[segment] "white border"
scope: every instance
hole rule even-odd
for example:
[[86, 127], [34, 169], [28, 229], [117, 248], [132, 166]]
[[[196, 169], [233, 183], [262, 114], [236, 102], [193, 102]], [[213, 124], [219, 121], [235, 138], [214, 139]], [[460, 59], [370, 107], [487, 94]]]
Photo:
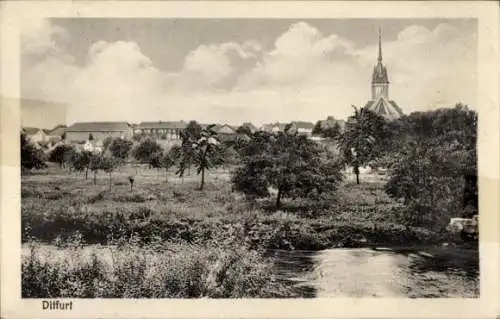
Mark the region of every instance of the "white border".
[[[213, 1], [181, 2], [118, 2], [114, 1], [70, 2], [63, 1], [29, 2], [0, 2], [1, 71], [0, 76], [1, 101], [0, 128], [2, 140], [0, 145], [1, 167], [0, 173], [1, 209], [1, 318], [81, 318], [86, 317], [147, 318], [211, 318], [215, 317], [278, 318], [340, 317], [345, 318], [374, 317], [417, 318], [489, 318], [499, 314], [500, 284], [498, 273], [500, 269], [499, 256], [500, 251], [498, 225], [500, 225], [499, 184], [499, 78], [498, 74], [499, 12], [497, 2], [331, 2], [280, 1], [276, 2], [219, 2]], [[479, 36], [478, 61], [479, 160], [481, 252], [481, 297], [477, 299], [351, 299], [271, 300], [242, 299], [238, 300], [103, 300], [73, 299], [74, 310], [70, 312], [41, 311], [41, 300], [21, 300], [20, 295], [20, 257], [19, 150], [19, 23], [21, 19], [35, 17], [102, 17], [259, 18], [477, 18]]]

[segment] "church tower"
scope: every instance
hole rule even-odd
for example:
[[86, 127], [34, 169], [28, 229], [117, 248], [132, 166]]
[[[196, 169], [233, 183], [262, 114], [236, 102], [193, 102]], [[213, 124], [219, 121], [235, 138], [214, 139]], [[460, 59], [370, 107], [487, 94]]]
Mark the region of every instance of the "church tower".
[[378, 54], [377, 63], [373, 70], [371, 90], [371, 100], [366, 103], [365, 107], [384, 117], [389, 120], [392, 120], [400, 117], [403, 113], [399, 106], [392, 100], [389, 100], [389, 82], [387, 69], [382, 62], [382, 48], [381, 31], [379, 28], [378, 47]]
[[377, 61], [377, 65], [374, 67], [372, 79], [372, 100], [376, 100], [380, 96], [388, 97], [389, 82], [386, 67], [382, 63], [382, 52], [381, 35], [381, 31], [379, 28], [378, 58]]

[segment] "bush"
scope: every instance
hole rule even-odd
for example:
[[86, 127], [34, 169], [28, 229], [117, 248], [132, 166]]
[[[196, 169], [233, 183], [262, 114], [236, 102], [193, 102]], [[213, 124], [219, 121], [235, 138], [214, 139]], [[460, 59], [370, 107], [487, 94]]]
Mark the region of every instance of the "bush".
[[20, 139], [20, 146], [21, 150], [20, 151], [21, 167], [24, 169], [40, 169], [48, 166], [44, 163], [47, 159], [43, 151], [35, 147], [27, 138], [24, 134], [21, 134]]
[[[427, 227], [435, 231], [442, 231], [449, 221], [450, 217], [469, 216], [477, 212], [477, 161], [476, 150], [477, 114], [460, 105], [454, 108], [437, 110], [430, 112], [416, 112], [402, 118], [393, 125], [401, 130], [397, 141], [393, 143], [395, 148], [390, 155], [395, 159], [390, 167], [390, 178], [385, 187], [387, 193], [394, 198], [402, 200], [405, 206], [399, 215], [400, 221], [408, 225]], [[466, 207], [470, 205], [472, 209]]]
[[203, 297], [220, 298], [284, 297], [291, 296], [290, 289], [274, 280], [272, 264], [257, 253], [240, 247], [229, 250], [213, 247], [202, 247], [186, 245], [164, 247], [163, 251], [156, 251], [149, 248], [130, 245], [123, 249], [70, 249], [44, 250], [37, 246], [31, 246], [22, 258], [22, 298], [187, 298], [199, 298]]

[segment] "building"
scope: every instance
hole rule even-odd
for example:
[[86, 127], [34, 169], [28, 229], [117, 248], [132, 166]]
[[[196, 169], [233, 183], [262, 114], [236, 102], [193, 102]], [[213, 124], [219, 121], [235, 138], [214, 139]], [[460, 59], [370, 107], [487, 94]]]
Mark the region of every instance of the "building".
[[298, 121], [294, 121], [292, 122], [291, 122], [288, 128], [288, 132], [295, 132], [301, 135], [311, 136], [314, 125], [313, 123], [309, 122]]
[[267, 132], [271, 133], [284, 132], [287, 125], [286, 123], [282, 123], [276, 122], [277, 123], [265, 124], [261, 127], [261, 130]]
[[382, 61], [382, 54], [381, 33], [379, 29], [378, 61], [374, 68], [372, 78], [371, 95], [371, 99], [365, 104], [365, 108], [370, 110], [380, 115], [389, 120], [393, 120], [398, 118], [404, 114], [396, 102], [389, 99], [389, 80], [387, 70]]
[[23, 127], [22, 132], [30, 142], [35, 143], [33, 144], [48, 143], [49, 141], [49, 137], [45, 132], [44, 130], [38, 128], [32, 127]]
[[125, 122], [77, 122], [66, 129], [66, 140], [70, 142], [84, 142], [88, 140], [91, 135], [93, 139], [102, 141], [108, 137], [132, 139], [133, 131], [129, 123]]
[[183, 121], [169, 122], [157, 121], [159, 122], [142, 122], [137, 125], [134, 129], [134, 134], [140, 135], [144, 135], [152, 137], [156, 139], [161, 139], [176, 140], [180, 139], [180, 135], [181, 131], [187, 127], [187, 123]]
[[236, 139], [237, 137], [236, 128], [235, 128], [230, 125], [226, 124], [220, 125], [221, 124], [216, 124], [212, 129], [217, 135], [218, 140], [222, 142], [227, 141], [232, 141]]
[[45, 130], [45, 132], [48, 136], [49, 142], [53, 145], [63, 140], [63, 137], [67, 128], [65, 125], [57, 125], [57, 126], [52, 129], [53, 130]]

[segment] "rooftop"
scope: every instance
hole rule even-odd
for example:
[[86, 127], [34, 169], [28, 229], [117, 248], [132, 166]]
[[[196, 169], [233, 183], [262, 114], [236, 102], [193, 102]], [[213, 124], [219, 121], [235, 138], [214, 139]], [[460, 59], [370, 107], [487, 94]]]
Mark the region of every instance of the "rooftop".
[[125, 122], [77, 122], [72, 125], [66, 129], [66, 132], [105, 132], [116, 131], [121, 132], [130, 130], [131, 127], [129, 123]]
[[138, 130], [139, 129], [182, 129], [186, 128], [187, 124], [186, 122], [182, 121], [158, 121], [156, 122], [142, 122], [137, 125]]

